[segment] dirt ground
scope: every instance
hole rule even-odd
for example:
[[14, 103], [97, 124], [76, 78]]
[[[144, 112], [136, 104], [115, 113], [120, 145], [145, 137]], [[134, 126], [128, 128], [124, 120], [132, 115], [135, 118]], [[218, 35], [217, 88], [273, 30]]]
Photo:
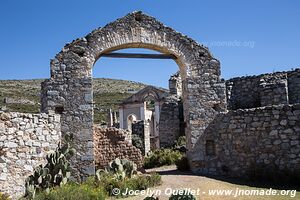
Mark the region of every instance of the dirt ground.
[[[300, 192], [295, 193], [289, 192], [289, 195], [280, 195], [281, 190], [276, 190], [276, 195], [249, 195], [250, 192], [255, 193], [256, 191], [265, 192], [265, 193], [270, 192], [270, 188], [260, 188], [252, 187], [245, 185], [237, 184], [233, 184], [226, 181], [222, 181], [214, 179], [201, 176], [194, 175], [188, 172], [181, 172], [177, 171], [175, 166], [169, 166], [150, 170], [147, 172], [159, 172], [162, 176], [162, 185], [154, 188], [150, 188], [148, 191], [144, 191], [149, 195], [142, 195], [132, 196], [123, 200], [143, 200], [147, 196], [151, 196], [151, 192], [152, 193], [156, 194], [155, 197], [159, 197], [159, 200], [168, 200], [170, 192], [180, 189], [189, 189], [198, 194], [194, 196], [196, 196], [197, 200], [227, 200], [231, 199], [244, 200], [248, 200], [252, 199], [259, 200], [286, 200], [290, 199], [293, 200], [300, 199]], [[214, 196], [212, 193], [216, 190], [225, 190], [229, 193], [231, 191], [230, 195], [220, 194], [218, 196], [215, 192]], [[246, 195], [239, 195], [235, 197], [236, 191], [240, 191], [240, 194], [244, 193]]]

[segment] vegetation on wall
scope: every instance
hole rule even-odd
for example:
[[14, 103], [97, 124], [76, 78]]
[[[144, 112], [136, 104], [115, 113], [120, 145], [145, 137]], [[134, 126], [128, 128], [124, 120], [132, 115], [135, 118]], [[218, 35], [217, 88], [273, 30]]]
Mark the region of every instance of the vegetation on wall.
[[140, 149], [144, 156], [145, 149], [143, 137], [137, 134], [132, 134], [132, 145], [139, 149]]
[[179, 151], [181, 152], [185, 152], [186, 150], [186, 136], [179, 136], [176, 141], [174, 146], [173, 147], [174, 149]]

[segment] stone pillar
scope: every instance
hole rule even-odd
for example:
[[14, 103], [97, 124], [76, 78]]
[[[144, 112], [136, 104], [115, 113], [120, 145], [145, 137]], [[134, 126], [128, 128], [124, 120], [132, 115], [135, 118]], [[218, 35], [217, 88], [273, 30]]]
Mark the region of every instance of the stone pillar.
[[145, 119], [144, 121], [144, 143], [145, 151], [145, 155], [147, 155], [147, 153], [151, 150], [150, 139], [150, 126], [149, 121], [148, 123]]
[[159, 127], [160, 111], [160, 102], [155, 102], [155, 113], [154, 124], [154, 128], [155, 144], [156, 148], [160, 148], [159, 141]]
[[169, 90], [171, 95], [176, 95], [181, 96], [182, 94], [182, 80], [179, 72], [176, 73], [170, 77], [169, 82]]
[[114, 122], [112, 110], [110, 109], [108, 109], [107, 112], [107, 126], [109, 127], [113, 127], [113, 122]]
[[113, 124], [117, 124], [118, 123], [117, 112], [115, 112], [117, 111], [113, 112]]
[[123, 108], [119, 108], [119, 123], [120, 129], [124, 129], [124, 117], [123, 114], [124, 116], [123, 112]]
[[160, 106], [159, 102], [156, 102], [155, 105], [155, 122], [159, 123], [157, 122], [159, 122], [160, 114]]
[[145, 120], [145, 103], [142, 103], [140, 107], [140, 114], [141, 120]]

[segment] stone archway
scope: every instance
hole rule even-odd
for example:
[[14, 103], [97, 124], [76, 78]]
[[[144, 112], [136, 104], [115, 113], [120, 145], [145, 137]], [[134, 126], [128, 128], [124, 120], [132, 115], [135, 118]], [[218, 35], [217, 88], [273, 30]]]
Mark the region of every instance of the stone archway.
[[141, 12], [133, 12], [101, 28], [95, 30], [84, 37], [75, 40], [71, 43], [66, 45], [51, 61], [51, 78], [45, 81], [42, 85], [42, 112], [49, 112], [62, 111], [62, 133], [66, 134], [70, 133], [74, 135], [74, 145], [77, 150], [77, 155], [72, 164], [74, 168], [78, 173], [78, 177], [84, 177], [94, 173], [93, 134], [93, 102], [92, 79], [92, 68], [95, 62], [100, 58], [103, 53], [108, 53], [112, 51], [127, 48], [145, 48], [158, 51], [162, 53], [174, 55], [176, 58], [175, 60], [179, 67], [181, 76], [183, 80], [183, 94], [184, 114], [186, 121], [186, 132], [189, 160], [193, 169], [197, 168], [199, 163], [196, 162], [201, 160], [201, 147], [194, 148], [198, 139], [203, 133], [209, 122], [213, 120], [218, 111], [214, 110], [215, 107], [220, 107], [225, 109], [225, 87], [224, 83], [220, 81], [220, 67], [219, 61], [213, 58], [208, 49], [189, 38], [164, 25], [156, 19]]

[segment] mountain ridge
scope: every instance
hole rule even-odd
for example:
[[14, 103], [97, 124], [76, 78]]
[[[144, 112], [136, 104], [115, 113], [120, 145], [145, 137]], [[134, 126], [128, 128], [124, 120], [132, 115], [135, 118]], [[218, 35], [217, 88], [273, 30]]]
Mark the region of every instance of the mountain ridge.
[[[25, 80], [0, 80], [0, 109], [13, 112], [34, 113], [40, 113], [40, 104], [41, 82], [46, 79], [27, 79]], [[127, 98], [134, 93], [147, 86], [146, 84], [138, 82], [126, 80], [106, 78], [93, 78], [93, 87], [95, 107], [94, 114], [94, 123], [102, 123], [106, 121], [107, 109], [112, 108], [110, 109], [116, 110], [118, 109], [118, 105], [122, 100]]]

